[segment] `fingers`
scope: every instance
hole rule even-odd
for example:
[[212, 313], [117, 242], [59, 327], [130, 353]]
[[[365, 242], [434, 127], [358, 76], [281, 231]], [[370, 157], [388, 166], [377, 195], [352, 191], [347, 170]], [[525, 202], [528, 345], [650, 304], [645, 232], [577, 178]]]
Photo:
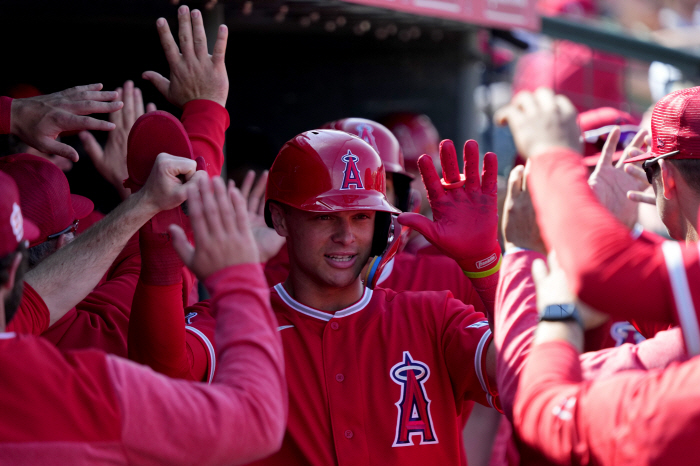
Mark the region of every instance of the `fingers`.
[[631, 142], [629, 146], [629, 147], [633, 147], [641, 149], [647, 142], [646, 141], [648, 135], [648, 131], [645, 129], [641, 129], [635, 136]]
[[146, 106], [146, 113], [152, 112], [157, 110], [157, 108], [155, 104], [153, 103], [148, 103]]
[[240, 190], [245, 199], [249, 199], [250, 194], [255, 178], [255, 170], [249, 170], [246, 175], [241, 186]]
[[[116, 100], [119, 96], [116, 91], [106, 91], [86, 90], [86, 89], [78, 92], [74, 92], [70, 94], [71, 100], [78, 101], [87, 101], [108, 102]], [[76, 90], [82, 87], [78, 87], [71, 89], [71, 91]], [[99, 86], [101, 87], [101, 83]]]
[[192, 10], [191, 15], [191, 19], [193, 39], [193, 49], [196, 56], [200, 61], [208, 57], [207, 40], [201, 12], [198, 10]]
[[76, 163], [79, 159], [77, 151], [70, 146], [51, 139], [46, 137], [43, 141], [42, 147], [38, 147], [36, 148], [47, 154], [54, 154], [63, 157], [72, 161]]
[[[188, 214], [193, 233], [196, 244], [201, 244], [209, 241], [209, 234], [206, 222], [203, 215], [204, 208], [201, 194], [200, 183], [209, 183], [208, 179], [199, 178], [195, 180], [187, 185], [187, 198]], [[180, 255], [186, 265], [187, 261]]]
[[157, 29], [166, 58], [171, 67], [180, 60], [180, 52], [168, 25], [167, 21], [163, 18], [159, 18], [156, 22]]
[[419, 158], [418, 163], [419, 170], [428, 195], [429, 201], [433, 202], [445, 195], [444, 189], [441, 182], [434, 165], [432, 159], [429, 155], [424, 154]]
[[464, 161], [464, 170], [466, 182], [466, 192], [474, 192], [480, 189], [481, 182], [480, 184], [479, 167], [479, 152], [478, 143], [473, 140], [468, 140], [465, 144], [463, 149]]
[[548, 273], [546, 263], [541, 259], [534, 259], [532, 266], [532, 274], [535, 284], [536, 290], [538, 293], [542, 289], [544, 280], [546, 279]]
[[498, 187], [498, 162], [497, 155], [491, 152], [485, 153], [481, 185], [482, 194], [490, 194], [497, 193]]
[[187, 267], [191, 268], [193, 264], [195, 251], [193, 246], [189, 242], [185, 233], [179, 225], [174, 224], [169, 226], [169, 231], [172, 238], [172, 245], [178, 255]]
[[653, 195], [638, 191], [627, 191], [627, 198], [635, 202], [644, 203], [652, 205], [656, 205], [656, 199], [654, 195]]
[[66, 110], [77, 115], [86, 115], [96, 113], [111, 113], [120, 110], [123, 106], [123, 102], [119, 101], [102, 102], [93, 100], [84, 100], [80, 101], [74, 101], [62, 107]]
[[632, 164], [626, 164], [624, 168], [624, 172], [632, 176], [643, 186], [648, 186], [648, 181], [645, 174], [644, 170], [639, 167]]
[[507, 198], [513, 198], [517, 197], [522, 193], [523, 189], [524, 167], [520, 165], [513, 168], [510, 173], [508, 180], [507, 187]]
[[447, 183], [455, 183], [461, 180], [455, 147], [452, 141], [448, 139], [441, 141], [439, 148], [439, 154], [444, 178]]
[[134, 84], [132, 80], [128, 80], [124, 83], [123, 90], [123, 98], [124, 106], [122, 110], [122, 117], [123, 123], [125, 127], [131, 127], [135, 119], [134, 114], [135, 114], [134, 101]]
[[104, 152], [102, 148], [95, 138], [90, 132], [86, 131], [82, 131], [78, 134], [80, 139], [86, 152], [93, 162], [100, 161], [104, 156]]
[[239, 232], [250, 232], [250, 223], [247, 209], [246, 208], [246, 201], [239, 190], [235, 186], [232, 182], [229, 185], [229, 197], [235, 211], [237, 226]]
[[170, 81], [157, 72], [151, 71], [147, 71], [142, 74], [143, 79], [150, 81], [156, 88], [159, 92], [167, 98], [169, 93]]
[[595, 168], [594, 172], [599, 172], [604, 167], [608, 167], [612, 165], [613, 156], [616, 150], [619, 140], [621, 132], [619, 127], [615, 127], [609, 134], [603, 147], [601, 155], [598, 160]]
[[193, 45], [192, 26], [189, 8], [185, 5], [178, 8], [178, 32], [180, 48], [183, 57], [187, 59], [192, 59], [196, 58]]
[[228, 34], [228, 29], [226, 25], [220, 25], [218, 29], [216, 41], [214, 45], [212, 57], [212, 62], [216, 65], [224, 63], [225, 54], [226, 50]]
[[269, 172], [265, 170], [258, 179], [252, 191], [251, 195], [248, 199], [249, 212], [258, 213], [260, 209], [259, 208], [262, 203], [264, 203], [264, 198], [267, 182]]
[[61, 131], [76, 131], [87, 130], [110, 131], [117, 127], [114, 123], [86, 116], [71, 115], [60, 122]]
[[[204, 212], [203, 216], [207, 224], [210, 236], [217, 238], [224, 238], [224, 228], [222, 223], [217, 200], [214, 191], [214, 186], [216, 183], [216, 179], [212, 180], [203, 178], [200, 178], [198, 184], [202, 201]], [[218, 182], [222, 182], [219, 178]]]
[[416, 213], [403, 213], [398, 216], [398, 222], [402, 225], [410, 228], [422, 234], [428, 241], [433, 242], [433, 233], [434, 223], [423, 215]]
[[92, 84], [80, 86], [76, 86], [60, 92], [65, 95], [69, 95], [82, 92], [89, 91], [100, 91], [104, 86], [100, 83], [96, 83]]
[[133, 126], [133, 122], [141, 116], [145, 113], [144, 103], [142, 93], [140, 89], [136, 87], [134, 90], [134, 120], [131, 125]]
[[[212, 182], [214, 190], [214, 194], [218, 207], [220, 221], [224, 232], [232, 232], [237, 230], [236, 221], [234, 217], [234, 212], [227, 188], [222, 179], [218, 176], [212, 179]], [[231, 187], [230, 182], [229, 185]]]

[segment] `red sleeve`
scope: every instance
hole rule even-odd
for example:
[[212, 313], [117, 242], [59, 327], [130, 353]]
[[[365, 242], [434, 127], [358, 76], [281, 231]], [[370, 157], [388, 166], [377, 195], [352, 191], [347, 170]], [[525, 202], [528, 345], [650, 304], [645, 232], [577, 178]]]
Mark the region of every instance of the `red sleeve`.
[[456, 299], [452, 298], [450, 294], [445, 306], [441, 331], [442, 349], [453, 386], [453, 390], [457, 399], [469, 399], [494, 408], [500, 411], [500, 404], [498, 400], [498, 391], [490, 384], [486, 369], [486, 357], [489, 346], [492, 340], [492, 334], [485, 316], [474, 311], [472, 306], [468, 306]]
[[497, 378], [500, 401], [507, 417], [512, 418], [512, 409], [522, 369], [527, 359], [538, 318], [535, 289], [531, 273], [532, 264], [535, 259], [546, 259], [543, 255], [533, 251], [524, 250], [515, 252], [508, 252], [502, 259], [497, 293], [494, 320], [494, 341], [497, 351]]
[[11, 122], [11, 112], [12, 98], [8, 97], [0, 96], [0, 134], [10, 134]]
[[227, 110], [217, 103], [210, 100], [200, 99], [187, 102], [183, 107], [181, 121], [189, 136], [195, 157], [203, 157], [206, 163], [206, 170], [210, 176], [220, 176], [224, 160], [223, 148], [225, 140], [225, 132], [230, 123], [229, 116]]
[[50, 313], [43, 299], [26, 281], [23, 286], [23, 293], [18, 310], [12, 319], [7, 325], [6, 332], [13, 332], [27, 334], [39, 335], [48, 328], [50, 320]]
[[[644, 320], [668, 323], [675, 322], [673, 293], [667, 265], [685, 276], [684, 264], [694, 279], [700, 279], [700, 268], [697, 263], [697, 246], [676, 246], [676, 242], [653, 243], [632, 238], [625, 227], [614, 218], [597, 200], [587, 183], [587, 172], [576, 153], [565, 150], [558, 150], [532, 160], [529, 183], [541, 231], [548, 248], [556, 250], [560, 264], [566, 272], [573, 290], [584, 302], [621, 320]], [[700, 304], [700, 289], [697, 290], [697, 300]], [[683, 250], [674, 252], [675, 247]]]
[[139, 275], [141, 263], [138, 238], [136, 234], [126, 245], [106, 274], [106, 280], [96, 287], [88, 296], [45, 332], [41, 335], [62, 350], [94, 348], [123, 357], [127, 357], [127, 331], [134, 293]]
[[282, 343], [276, 330], [277, 322], [271, 308], [269, 290], [258, 264], [246, 264], [229, 268], [210, 276], [205, 283], [212, 296], [212, 306], [217, 315], [216, 341], [219, 352], [220, 367], [212, 385], [196, 384], [156, 376], [143, 368], [109, 356], [108, 363], [113, 385], [119, 399], [123, 418], [122, 436], [129, 463], [150, 465], [154, 458], [165, 464], [245, 464], [269, 455], [280, 448], [286, 423], [287, 401]]
[[480, 278], [472, 278], [470, 279], [474, 288], [478, 294], [487, 312], [487, 315], [492, 315], [494, 311], [497, 287], [499, 279], [499, 271], [489, 276]]

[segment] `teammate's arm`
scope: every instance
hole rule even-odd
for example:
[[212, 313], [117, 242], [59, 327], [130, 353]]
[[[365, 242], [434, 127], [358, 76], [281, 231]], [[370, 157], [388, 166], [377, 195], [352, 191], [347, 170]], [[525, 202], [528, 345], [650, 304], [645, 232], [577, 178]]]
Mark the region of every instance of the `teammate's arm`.
[[27, 274], [26, 280], [44, 300], [51, 315], [50, 323], [54, 323], [92, 291], [127, 242], [145, 222], [160, 211], [174, 208], [186, 200], [186, 187], [179, 177], [183, 175], [187, 181], [194, 176], [197, 164], [193, 161], [160, 153], [152, 173], [143, 189], [128, 198], [106, 217], [66, 246], [62, 248]]

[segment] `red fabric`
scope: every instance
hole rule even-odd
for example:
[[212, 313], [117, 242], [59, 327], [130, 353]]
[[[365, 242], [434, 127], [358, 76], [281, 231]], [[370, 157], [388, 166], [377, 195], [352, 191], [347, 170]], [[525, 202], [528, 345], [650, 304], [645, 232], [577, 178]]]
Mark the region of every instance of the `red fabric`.
[[95, 348], [122, 357], [127, 356], [127, 338], [128, 324], [134, 292], [139, 275], [141, 263], [139, 252], [138, 235], [134, 235], [129, 241], [108, 271], [103, 280], [85, 299], [41, 335], [62, 350], [69, 350]]
[[184, 264], [172, 245], [171, 236], [165, 229], [167, 224], [173, 223], [183, 226], [180, 220], [184, 215], [180, 207], [171, 210], [158, 213], [155, 217], [147, 222], [139, 231], [139, 243], [142, 259], [142, 264], [140, 276], [140, 281], [148, 285], [167, 286], [177, 284], [182, 284], [182, 271]]
[[11, 112], [12, 98], [10, 97], [0, 96], [0, 134], [10, 134], [11, 124]]
[[22, 334], [29, 334], [38, 335], [45, 331], [49, 326], [50, 318], [50, 313], [45, 303], [41, 297], [26, 281], [24, 285], [22, 298], [18, 309], [11, 321], [6, 325], [6, 332], [14, 332]]
[[264, 266], [264, 270], [268, 284], [272, 287], [279, 283], [283, 283], [288, 278], [290, 267], [288, 250], [285, 244], [276, 255], [267, 261]]
[[[533, 159], [528, 181], [543, 238], [549, 249], [556, 249], [559, 262], [567, 274], [573, 290], [584, 302], [619, 319], [657, 322], [665, 324], [676, 323], [675, 303], [661, 245], [632, 239], [627, 230], [597, 200], [587, 183], [587, 170], [581, 165], [579, 154], [565, 150], [557, 150]], [[687, 246], [680, 244], [690, 284], [700, 280], [700, 267], [698, 263], [698, 248], [694, 245]], [[700, 303], [700, 287], [690, 287], [694, 303]]]
[[181, 121], [189, 136], [195, 158], [200, 156], [204, 158], [206, 163], [206, 169], [210, 176], [220, 176], [224, 162], [223, 149], [225, 138], [225, 132], [230, 123], [229, 115], [226, 109], [217, 103], [209, 100], [191, 100], [184, 105]]
[[[361, 300], [349, 308], [330, 314], [303, 306], [290, 298], [279, 284], [271, 295], [286, 353], [286, 367], [290, 396], [290, 415], [282, 450], [256, 465], [308, 464], [315, 465], [342, 464], [454, 464], [459, 462], [459, 440], [462, 431], [455, 420], [463, 401], [470, 399], [487, 405], [487, 395], [479, 381], [478, 372], [483, 370], [483, 363], [490, 338], [490, 331], [483, 315], [451, 297], [449, 292], [398, 293], [384, 289], [366, 290]], [[397, 435], [397, 423], [401, 417], [398, 406], [404, 387], [392, 378], [392, 368], [399, 367], [408, 354], [415, 364], [423, 364], [431, 373], [423, 384], [425, 396], [431, 400], [429, 410], [432, 426], [439, 442], [419, 445], [421, 436], [413, 437], [413, 447], [392, 447]], [[475, 368], [474, 360], [483, 361]]]
[[269, 293], [258, 265], [242, 265], [217, 272], [206, 281], [213, 298], [213, 307], [218, 310], [217, 337], [220, 349], [221, 369], [214, 385], [192, 384], [166, 378], [127, 361], [95, 351], [61, 352], [41, 339], [0, 333], [0, 376], [2, 380], [0, 402], [0, 457], [7, 464], [170, 464], [174, 465], [243, 464], [267, 455], [276, 449], [286, 421], [286, 392], [281, 341], [275, 330], [276, 322], [269, 303]]

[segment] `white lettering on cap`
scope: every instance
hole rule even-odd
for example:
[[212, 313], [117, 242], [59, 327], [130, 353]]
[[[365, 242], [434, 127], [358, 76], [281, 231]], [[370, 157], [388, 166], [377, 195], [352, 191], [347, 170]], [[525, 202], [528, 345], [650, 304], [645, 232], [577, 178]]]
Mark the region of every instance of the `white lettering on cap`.
[[10, 222], [12, 229], [14, 235], [15, 235], [17, 242], [19, 242], [23, 239], [24, 235], [23, 224], [23, 219], [19, 205], [17, 203], [13, 203], [13, 208], [12, 213], [10, 217]]

